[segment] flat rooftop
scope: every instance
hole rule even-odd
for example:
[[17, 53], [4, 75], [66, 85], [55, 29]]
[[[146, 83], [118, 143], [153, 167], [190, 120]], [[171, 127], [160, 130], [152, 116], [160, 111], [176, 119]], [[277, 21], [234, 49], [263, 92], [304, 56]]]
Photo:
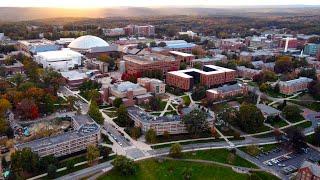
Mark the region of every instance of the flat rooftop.
[[70, 59], [74, 57], [80, 57], [83, 55], [75, 51], [71, 50], [68, 48], [63, 48], [65, 49], [55, 51], [51, 51], [41, 52], [37, 53], [36, 57], [37, 56], [47, 60], [48, 61], [54, 61], [62, 59]]
[[174, 75], [186, 78], [193, 78], [193, 77], [185, 73], [196, 72], [200, 74], [207, 75], [208, 75], [224, 73], [229, 72], [234, 72], [235, 70], [230, 69], [218, 66], [212, 65], [205, 65], [204, 68], [208, 69], [206, 70], [201, 70], [194, 68], [183, 70], [167, 72], [170, 74], [172, 74]]
[[304, 77], [300, 77], [297, 79], [295, 79], [287, 81], [280, 81], [279, 84], [282, 85], [291, 85], [303, 83], [309, 83], [313, 81], [313, 79]]
[[233, 91], [241, 89], [244, 85], [242, 84], [236, 83], [238, 84], [229, 85], [225, 85], [221, 87], [216, 88], [207, 90], [208, 92], [215, 93], [221, 92], [224, 93]]
[[142, 64], [148, 64], [153, 63], [159, 61], [175, 61], [175, 58], [172, 56], [166, 56], [161, 54], [153, 53], [148, 53], [148, 54], [130, 55], [126, 55], [122, 58], [126, 61], [135, 62], [133, 63]]
[[194, 55], [193, 54], [183, 53], [185, 52], [173, 51], [169, 51], [171, 54], [185, 57], [194, 57]]
[[87, 77], [86, 73], [78, 71], [79, 70], [73, 70], [71, 71], [61, 72], [61, 75], [65, 78], [69, 80], [80, 80], [88, 78], [88, 75]]

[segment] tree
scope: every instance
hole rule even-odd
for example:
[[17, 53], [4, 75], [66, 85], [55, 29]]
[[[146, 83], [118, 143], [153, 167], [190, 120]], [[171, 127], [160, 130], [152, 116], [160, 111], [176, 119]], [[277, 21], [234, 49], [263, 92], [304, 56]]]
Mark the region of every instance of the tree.
[[150, 99], [150, 106], [152, 111], [159, 111], [160, 109], [161, 99], [158, 97], [152, 96]]
[[259, 87], [259, 88], [261, 92], [266, 92], [270, 87], [268, 84], [264, 83], [262, 83]]
[[236, 157], [234, 153], [230, 152], [227, 157], [227, 163], [230, 164], [234, 164]]
[[320, 81], [318, 80], [319, 81], [314, 81], [310, 84], [309, 89], [310, 92], [314, 98], [319, 99], [320, 99]]
[[277, 61], [275, 63], [275, 72], [278, 73], [284, 73], [291, 72], [293, 68], [293, 64], [291, 58], [287, 56], [283, 56], [279, 57]]
[[14, 75], [12, 79], [15, 84], [16, 84], [17, 88], [19, 88], [19, 87], [24, 80], [24, 78], [22, 74], [20, 73], [18, 73]]
[[138, 49], [143, 49], [148, 47], [145, 43], [139, 42], [137, 46]]
[[113, 106], [119, 108], [121, 104], [123, 104], [122, 98], [117, 98], [119, 97], [115, 98], [115, 100], [113, 102]]
[[157, 47], [157, 45], [155, 41], [151, 41], [149, 46], [152, 47]]
[[193, 100], [198, 101], [204, 98], [205, 98], [206, 94], [206, 90], [205, 87], [201, 86], [197, 87], [192, 91], [192, 92], [191, 96]]
[[58, 162], [57, 158], [52, 155], [48, 155], [50, 156], [47, 156], [40, 158], [39, 165], [39, 170], [44, 172], [48, 171], [48, 165], [55, 165], [55, 167], [58, 163]]
[[75, 163], [73, 159], [71, 159], [67, 161], [66, 164], [67, 169], [70, 170], [74, 168], [74, 165]]
[[135, 170], [135, 165], [133, 161], [134, 160], [129, 159], [126, 157], [121, 155], [117, 155], [113, 162], [111, 163], [116, 171], [120, 172], [121, 175], [126, 176], [130, 175], [134, 175], [136, 171]]
[[57, 167], [54, 165], [50, 164], [48, 167], [47, 174], [48, 172], [48, 176], [50, 179], [54, 179], [56, 176]]
[[161, 42], [157, 45], [160, 47], [166, 47], [167, 46], [165, 42]]
[[243, 103], [242, 105], [241, 103], [238, 120], [238, 124], [241, 129], [246, 132], [252, 133], [257, 131], [259, 128], [263, 126], [264, 118], [264, 117], [261, 111], [253, 104], [247, 103]]
[[101, 112], [100, 112], [98, 107], [95, 101], [91, 101], [91, 103], [89, 107], [88, 115], [96, 122], [99, 124], [103, 124], [104, 123], [104, 119]]
[[87, 156], [88, 164], [90, 165], [94, 164], [92, 163], [95, 162], [100, 155], [100, 152], [98, 148], [94, 145], [88, 145], [87, 150]]
[[169, 155], [174, 158], [180, 158], [182, 155], [182, 148], [180, 144], [179, 143], [175, 143], [174, 145], [173, 143], [170, 149]]
[[315, 68], [304, 68], [300, 70], [299, 75], [299, 76], [304, 77], [315, 79], [317, 79], [316, 70]]
[[12, 108], [11, 104], [7, 99], [1, 98], [0, 101], [0, 117], [4, 117], [5, 113], [10, 109]]
[[128, 115], [127, 108], [126, 109], [125, 105], [122, 104], [122, 106], [121, 104], [117, 111], [117, 119], [116, 117], [115, 121], [119, 126], [124, 127], [130, 127], [131, 125], [131, 120]]
[[249, 154], [253, 156], [257, 156], [255, 155], [259, 154], [259, 147], [256, 145], [250, 145], [246, 147], [246, 149], [248, 153]]
[[286, 143], [287, 147], [292, 149], [292, 150], [297, 152], [301, 152], [302, 148], [306, 147], [306, 142], [305, 144], [306, 138], [301, 129], [302, 128], [298, 128], [293, 126], [289, 128], [284, 132], [286, 132], [288, 141]]
[[312, 141], [313, 144], [319, 147], [320, 145], [320, 126], [319, 126], [314, 129], [314, 133]]
[[197, 58], [201, 58], [205, 56], [206, 55], [206, 51], [204, 50], [200, 47], [196, 47], [192, 49], [192, 54], [196, 56]]
[[157, 136], [156, 131], [151, 128], [151, 129], [148, 130], [145, 135], [146, 142], [151, 143], [156, 143], [157, 139]]
[[168, 131], [164, 131], [163, 136], [165, 139], [169, 139], [170, 137], [170, 135]]
[[137, 140], [141, 135], [141, 128], [139, 127], [134, 127], [130, 129], [130, 135], [133, 139]]
[[18, 112], [22, 119], [35, 119], [39, 117], [39, 112], [38, 107], [33, 100], [32, 100], [25, 98], [18, 104], [16, 108]]
[[292, 105], [287, 105], [283, 108], [282, 113], [286, 119], [292, 122], [298, 121], [301, 117], [300, 112], [301, 114], [301, 111], [298, 106]]
[[182, 121], [186, 126], [189, 133], [196, 137], [202, 132], [210, 130], [209, 129], [208, 124], [206, 118], [207, 120], [207, 116], [206, 113], [200, 110], [196, 109], [194, 109], [188, 114], [184, 116], [183, 115]]
[[181, 62], [180, 65], [180, 70], [185, 70], [187, 68], [187, 64], [185, 62]]
[[19, 150], [17, 151], [12, 154], [11, 155], [11, 168], [15, 174], [16, 173], [19, 174], [23, 172], [27, 172], [31, 173], [34, 172], [38, 172], [39, 160], [39, 159], [38, 155], [32, 152], [30, 148], [25, 148], [21, 150]]
[[105, 158], [109, 157], [110, 152], [111, 154], [111, 149], [108, 147], [101, 146], [100, 148], [99, 146], [100, 156], [103, 156]]
[[193, 67], [197, 69], [201, 69], [200, 70], [202, 69], [202, 64], [200, 63], [194, 63]]

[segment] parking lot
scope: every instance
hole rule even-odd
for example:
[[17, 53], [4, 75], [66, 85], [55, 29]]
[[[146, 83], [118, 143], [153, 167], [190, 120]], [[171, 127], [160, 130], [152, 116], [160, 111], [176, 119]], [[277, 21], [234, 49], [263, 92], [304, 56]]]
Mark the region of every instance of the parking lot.
[[268, 166], [276, 171], [280, 172], [288, 177], [292, 176], [292, 173], [296, 172], [300, 167], [302, 163], [306, 160], [317, 162], [320, 160], [320, 153], [317, 151], [313, 149], [309, 148], [304, 149], [304, 152], [300, 153], [295, 153], [291, 151], [289, 151], [279, 147], [278, 147], [269, 151], [260, 153], [259, 155], [255, 156], [256, 159], [263, 164]]

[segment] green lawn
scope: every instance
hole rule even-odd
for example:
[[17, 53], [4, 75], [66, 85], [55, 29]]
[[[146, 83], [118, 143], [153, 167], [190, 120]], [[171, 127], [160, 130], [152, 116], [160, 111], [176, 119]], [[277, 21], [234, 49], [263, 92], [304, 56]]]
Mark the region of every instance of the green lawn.
[[312, 126], [312, 122], [311, 121], [307, 121], [296, 125], [294, 126], [297, 127], [304, 129], [309, 127]]
[[277, 127], [283, 127], [287, 125], [289, 125], [283, 120], [279, 120], [281, 121], [276, 122], [278, 121], [274, 121], [269, 124], [274, 127], [276, 126]]
[[[200, 143], [204, 143], [215, 142], [224, 141], [224, 140], [219, 138], [217, 139], [210, 139], [200, 140], [196, 140], [184, 142], [180, 142], [181, 145], [193, 144]], [[151, 144], [152, 148], [157, 149], [168, 147], [172, 147], [170, 146], [175, 143], [170, 143], [168, 144], [158, 145], [152, 146]]]
[[183, 153], [183, 158], [186, 159], [197, 159], [213, 161], [223, 163], [230, 164], [232, 165], [246, 167], [257, 168], [257, 166], [250, 162], [236, 155], [235, 161], [233, 163], [229, 163], [227, 159], [229, 154], [230, 154], [230, 151], [226, 149], [215, 149], [211, 150], [208, 150], [192, 152]]
[[187, 95], [181, 97], [183, 100], [185, 105], [188, 106], [190, 105], [191, 101], [189, 96]]
[[[232, 180], [247, 180], [250, 176], [246, 174], [242, 174], [234, 172], [231, 168], [223, 167], [211, 164], [195, 163], [185, 162], [181, 161], [167, 160], [162, 161], [164, 162], [159, 162], [153, 159], [148, 159], [137, 163], [136, 174], [132, 176], [128, 176], [124, 177], [117, 172], [113, 170], [102, 176], [97, 179], [100, 180], [124, 180], [122, 179], [131, 180], [159, 180], [157, 179], [166, 180], [174, 180], [176, 179], [183, 180], [183, 171], [187, 168], [191, 170], [191, 179], [208, 180], [206, 179], [215, 180], [225, 179]], [[277, 178], [267, 173], [261, 172], [254, 174], [258, 176], [262, 179], [272, 180]]]
[[247, 148], [248, 147], [240, 147], [239, 149], [242, 151], [246, 152], [246, 153], [251, 155], [254, 156], [255, 156], [263, 152], [267, 152], [274, 149], [275, 148], [279, 146], [278, 144], [270, 144], [266, 145], [258, 146], [259, 149], [256, 154], [250, 154]]
[[115, 111], [107, 111], [103, 110], [103, 112], [111, 118], [117, 117], [117, 112]]

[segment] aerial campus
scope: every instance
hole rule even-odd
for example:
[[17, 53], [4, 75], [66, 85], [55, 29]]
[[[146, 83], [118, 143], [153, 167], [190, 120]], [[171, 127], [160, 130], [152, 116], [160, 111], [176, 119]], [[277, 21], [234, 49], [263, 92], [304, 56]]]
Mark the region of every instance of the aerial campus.
[[[187, 0], [191, 7], [143, 8], [134, 7], [109, 9], [81, 9], [84, 1], [79, 1], [79, 9], [66, 10], [44, 5], [45, 9], [32, 7], [32, 3], [23, 8], [15, 8], [15, 1], [0, 4], [0, 179], [59, 179], [63, 180], [86, 179], [239, 179], [275, 179], [320, 180], [320, 4], [304, 6], [270, 4], [271, 6], [221, 8], [204, 7], [199, 0], [199, 6], [192, 4], [193, 0]], [[92, 0], [92, 6], [98, 1]], [[144, 1], [137, 0], [138, 5]]]

